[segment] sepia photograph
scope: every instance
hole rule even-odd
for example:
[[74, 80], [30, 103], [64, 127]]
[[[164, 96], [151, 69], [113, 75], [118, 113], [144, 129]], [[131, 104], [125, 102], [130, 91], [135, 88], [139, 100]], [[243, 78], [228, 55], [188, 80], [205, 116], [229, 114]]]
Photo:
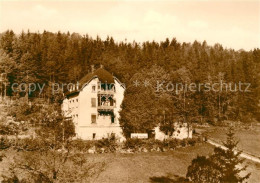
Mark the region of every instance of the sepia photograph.
[[260, 0], [71, 0], [0, 0], [0, 183], [189, 183], [260, 183]]

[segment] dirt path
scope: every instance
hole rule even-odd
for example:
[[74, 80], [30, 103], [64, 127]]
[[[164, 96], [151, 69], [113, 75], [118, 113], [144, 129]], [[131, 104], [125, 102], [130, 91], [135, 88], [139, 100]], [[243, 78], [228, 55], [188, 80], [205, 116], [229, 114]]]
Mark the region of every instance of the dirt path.
[[[240, 157], [250, 160], [255, 162], [260, 163], [260, 158], [256, 157], [246, 153], [242, 152], [240, 155]], [[226, 150], [227, 148], [224, 146], [210, 139], [208, 139], [207, 142], [217, 147], [219, 147]], [[237, 151], [235, 151], [233, 152], [237, 153]]]

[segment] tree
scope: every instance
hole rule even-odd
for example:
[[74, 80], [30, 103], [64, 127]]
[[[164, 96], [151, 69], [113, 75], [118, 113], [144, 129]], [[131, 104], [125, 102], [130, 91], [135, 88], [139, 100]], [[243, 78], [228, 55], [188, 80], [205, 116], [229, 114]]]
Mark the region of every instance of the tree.
[[[174, 37], [172, 40], [168, 38], [162, 42], [148, 41], [143, 43], [115, 42], [112, 36], [103, 41], [100, 37], [92, 38], [87, 35], [82, 36], [76, 33], [71, 34], [67, 34], [59, 32], [55, 33], [45, 31], [42, 33], [21, 32], [18, 36], [10, 30], [0, 34], [0, 72], [5, 72], [11, 85], [14, 83], [29, 82], [36, 82], [42, 85], [54, 82], [59, 83], [75, 82], [88, 73], [91, 64], [98, 65], [102, 64], [122, 82], [129, 86], [132, 84], [134, 76], [142, 73], [144, 79], [151, 79], [154, 75], [158, 78], [162, 78], [159, 73], [163, 70], [167, 73], [177, 73], [177, 82], [181, 81], [183, 84], [191, 82], [198, 84], [208, 82], [212, 84], [220, 81], [219, 72], [224, 73], [223, 82], [236, 84], [240, 81], [244, 83], [250, 83], [250, 92], [200, 92], [194, 93], [181, 91], [178, 96], [174, 95], [172, 97], [175, 102], [174, 107], [183, 112], [179, 116], [188, 121], [190, 120], [211, 123], [217, 119], [221, 121], [226, 119], [245, 122], [249, 122], [259, 119], [259, 64], [260, 52], [258, 48], [252, 51], [235, 51], [231, 49], [225, 49], [219, 44], [212, 46], [207, 45], [206, 40], [202, 43], [195, 41], [192, 43], [179, 43]], [[38, 87], [34, 93], [33, 91], [29, 97], [36, 97], [40, 90]], [[52, 98], [45, 89], [40, 96]], [[7, 94], [12, 95], [11, 87], [7, 87]], [[208, 79], [209, 75], [212, 79], [212, 83]], [[176, 78], [170, 77], [174, 83]], [[137, 94], [131, 91], [127, 94]], [[24, 92], [19, 94], [23, 96]]]
[[192, 182], [205, 183], [219, 183], [219, 177], [221, 176], [221, 172], [216, 168], [212, 165], [212, 163], [209, 158], [208, 158], [204, 156], [197, 156], [196, 158], [192, 160], [192, 164], [188, 167], [188, 171], [186, 177], [190, 179]]
[[159, 96], [162, 95], [162, 92], [156, 90], [157, 81], [161, 82], [169, 80], [168, 76], [164, 69], [156, 65], [148, 69], [144, 69], [140, 72], [136, 73], [131, 79], [130, 82], [131, 84], [127, 87], [122, 105], [122, 109], [120, 112], [120, 123], [123, 129], [123, 131], [126, 137], [129, 137], [130, 133], [135, 133], [139, 132], [146, 133], [153, 129], [159, 125], [160, 121], [157, 115], [162, 115], [157, 111], [163, 111], [163, 108], [158, 101]]
[[236, 148], [238, 143], [239, 142], [235, 140], [234, 135], [234, 128], [230, 127], [227, 133], [227, 139], [224, 145], [227, 149], [222, 149], [218, 147], [214, 149], [214, 153], [211, 157], [211, 161], [213, 162], [215, 166], [219, 168], [222, 174], [221, 178], [220, 179], [221, 182], [242, 182], [250, 177], [250, 173], [242, 177], [239, 174], [240, 172], [245, 170], [246, 166], [242, 168], [238, 168], [238, 164], [239, 165], [245, 160], [240, 158], [239, 157], [242, 152], [243, 151], [237, 151]]
[[179, 122], [187, 123], [189, 133], [190, 126], [193, 122], [197, 121], [198, 115], [198, 107], [195, 96], [195, 92], [190, 90], [188, 86], [192, 83], [190, 70], [184, 67], [183, 67], [172, 73], [172, 76], [173, 80], [176, 84], [176, 91], [177, 92], [173, 93], [175, 110], [175, 119]]
[[15, 38], [15, 35], [13, 31], [11, 30], [7, 30], [7, 31], [2, 34], [4, 35], [1, 35], [0, 40], [0, 47], [5, 50], [6, 53], [11, 55], [13, 50], [13, 42]]
[[130, 87], [134, 87], [136, 86], [133, 86], [129, 87], [125, 94], [125, 96], [122, 105], [121, 104], [122, 109], [120, 112], [120, 124], [126, 137], [130, 137], [130, 133], [145, 133], [149, 131], [147, 130], [151, 130], [156, 126], [156, 122], [153, 117], [154, 117], [156, 108], [155, 107], [155, 102], [154, 100], [155, 96], [151, 91], [151, 90], [143, 88], [136, 88], [136, 92], [139, 92], [137, 93], [131, 94], [129, 90], [132, 88]]
[[15, 63], [13, 59], [11, 59], [13, 58], [7, 55], [9, 54], [6, 54], [1, 48], [0, 50], [0, 73], [6, 73], [7, 75], [12, 73], [15, 67]]
[[[16, 67], [15, 62], [12, 57], [11, 58], [8, 54], [7, 55], [3, 49], [0, 49], [0, 95], [1, 97], [3, 93], [4, 96], [6, 96], [8, 92], [10, 95], [10, 92], [8, 91], [9, 87], [9, 82], [12, 81], [13, 77], [13, 76], [15, 73], [15, 69]], [[5, 77], [5, 78], [2, 77], [6, 76]]]
[[176, 116], [175, 113], [175, 109], [173, 99], [173, 97], [169, 94], [166, 93], [159, 96], [158, 102], [160, 107], [157, 108], [157, 114], [155, 119], [159, 122], [160, 126], [160, 130], [166, 134], [171, 135], [175, 131], [174, 127], [174, 123], [176, 122], [174, 117]]
[[186, 177], [195, 182], [211, 182], [226, 183], [224, 182], [237, 183], [242, 182], [249, 178], [250, 173], [244, 176], [239, 175], [240, 172], [245, 170], [246, 166], [241, 168], [237, 167], [245, 160], [238, 158], [242, 151], [235, 151], [238, 143], [234, 138], [234, 132], [232, 127], [230, 127], [227, 134], [227, 139], [224, 145], [227, 149], [223, 149], [219, 147], [216, 147], [213, 154], [207, 158], [204, 156], [199, 156], [193, 160], [192, 159], [192, 164], [188, 167], [188, 171]]
[[[47, 103], [41, 105], [38, 109], [29, 114], [25, 115], [22, 111], [22, 116], [33, 124], [36, 129], [36, 136], [32, 139], [24, 139], [25, 146], [33, 151], [25, 149], [24, 148], [20, 156], [14, 158], [14, 160], [11, 164], [9, 170], [3, 175], [3, 182], [81, 182], [89, 182], [89, 179], [94, 176], [98, 176], [100, 172], [104, 170], [104, 162], [99, 161], [97, 162], [91, 162], [87, 160], [84, 154], [77, 152], [72, 152], [71, 149], [74, 148], [71, 143], [72, 141], [72, 137], [75, 136], [74, 126], [71, 120], [65, 118], [61, 112], [60, 106], [56, 104], [45, 104]], [[17, 110], [21, 110], [21, 108], [16, 108]]]

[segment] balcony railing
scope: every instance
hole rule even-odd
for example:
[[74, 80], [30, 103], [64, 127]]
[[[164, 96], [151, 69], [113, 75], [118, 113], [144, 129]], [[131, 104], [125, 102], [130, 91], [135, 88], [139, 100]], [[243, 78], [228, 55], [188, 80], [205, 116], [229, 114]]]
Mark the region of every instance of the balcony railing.
[[114, 94], [116, 92], [113, 90], [98, 90], [98, 94]]
[[112, 110], [116, 107], [112, 105], [113, 106], [107, 105], [101, 105], [96, 107], [98, 108], [96, 109], [101, 110]]

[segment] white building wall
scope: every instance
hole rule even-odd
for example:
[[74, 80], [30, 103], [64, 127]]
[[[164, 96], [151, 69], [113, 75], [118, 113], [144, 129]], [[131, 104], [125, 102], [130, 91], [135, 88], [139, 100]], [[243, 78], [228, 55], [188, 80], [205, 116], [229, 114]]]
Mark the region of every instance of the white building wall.
[[67, 117], [71, 117], [72, 120], [75, 126], [75, 131], [77, 131], [78, 123], [78, 111], [79, 107], [78, 96], [73, 96], [68, 98], [67, 98], [63, 100], [62, 107], [62, 111], [64, 112], [64, 116]]
[[115, 87], [116, 91], [114, 97], [116, 100], [116, 109], [115, 107], [114, 112], [116, 117], [115, 124], [116, 122], [119, 126], [119, 117], [120, 117], [119, 113], [121, 109], [121, 105], [123, 101], [124, 97], [125, 88], [115, 79]]
[[[78, 113], [78, 124], [76, 129], [77, 137], [80, 138], [87, 140], [91, 140], [93, 139], [93, 135], [95, 132], [95, 139], [99, 139], [108, 137], [109, 134], [114, 133], [120, 140], [124, 140], [124, 137], [122, 133], [122, 130], [119, 123], [119, 112], [120, 108], [124, 95], [124, 89], [116, 80], [115, 86], [116, 92], [114, 93], [114, 97], [116, 101], [116, 106], [114, 109], [115, 119], [113, 124], [111, 121], [111, 117], [109, 116], [100, 116], [99, 117], [97, 108], [98, 104], [98, 85], [99, 81], [98, 78], [94, 78], [87, 86], [85, 86], [79, 94], [78, 98], [79, 102]], [[92, 123], [91, 120], [91, 115], [94, 114], [97, 116], [96, 121], [96, 123]], [[92, 107], [91, 104], [91, 98], [95, 98], [96, 100], [96, 107]], [[95, 92], [92, 91], [92, 86], [95, 84], [96, 88]]]
[[160, 140], [168, 139], [170, 138], [183, 139], [188, 138], [192, 138], [192, 127], [189, 128], [189, 131], [186, 123], [185, 124], [181, 123], [175, 123], [175, 130], [172, 135], [172, 136], [167, 135], [163, 132], [161, 131], [159, 127], [156, 127], [155, 130], [155, 139]]
[[[91, 114], [96, 114], [97, 116], [97, 108], [95, 107], [91, 107], [91, 98], [96, 98], [96, 104], [98, 104], [97, 97], [97, 90], [95, 92], [92, 92], [92, 86], [95, 85], [97, 89], [98, 80], [99, 79], [95, 78], [86, 86], [80, 91], [79, 96], [79, 118], [78, 125], [79, 127], [83, 127], [90, 126], [91, 124]], [[80, 133], [79, 136], [81, 136]]]

